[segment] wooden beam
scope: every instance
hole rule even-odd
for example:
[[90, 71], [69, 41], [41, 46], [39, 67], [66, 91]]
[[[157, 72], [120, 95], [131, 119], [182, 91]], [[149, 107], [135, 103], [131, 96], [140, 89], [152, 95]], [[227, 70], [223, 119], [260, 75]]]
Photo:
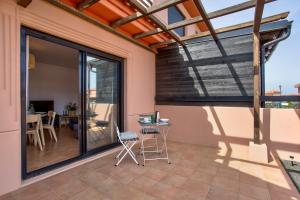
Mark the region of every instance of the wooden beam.
[[145, 10], [145, 12], [137, 12], [127, 17], [122, 18], [112, 23], [111, 24], [112, 27], [115, 28], [138, 19], [152, 14], [156, 12], [158, 12], [167, 8], [183, 2], [188, 0], [167, 0], [169, 1], [164, 1], [163, 3], [151, 6], [151, 7]]
[[[217, 17], [221, 17], [227, 15], [237, 12], [252, 8], [256, 6], [256, 0], [252, 0], [242, 3], [226, 8], [212, 12], [208, 14], [209, 18], [212, 19]], [[264, 4], [270, 3], [273, 2], [278, 0], [265, 0]]]
[[[244, 10], [255, 7], [256, 6], [256, 2], [255, 0], [251, 0], [246, 2], [232, 6], [219, 10], [212, 12], [207, 14], [208, 18], [208, 19], [212, 19], [230, 14]], [[199, 16], [178, 22], [171, 24], [167, 25], [167, 30], [171, 30], [182, 27], [190, 25], [204, 21], [202, 20], [204, 19], [200, 16]], [[150, 31], [134, 35], [134, 38], [137, 39], [150, 36], [156, 34], [163, 32], [165, 32], [161, 29], [157, 28], [157, 29], [150, 30]], [[266, 3], [270, 3], [275, 1], [277, 0], [266, 0], [265, 4]]]
[[25, 8], [33, 1], [31, 0], [17, 0], [17, 4]]
[[261, 66], [260, 39], [260, 27], [264, 8], [264, 4], [265, 0], [256, 0], [256, 4], [254, 20], [253, 31], [253, 74], [254, 72], [253, 81], [253, 97], [254, 119], [254, 143], [256, 144], [260, 144], [260, 109], [261, 101], [260, 103], [261, 89], [261, 83], [260, 76]]
[[256, 0], [256, 6], [255, 10], [254, 23], [253, 31], [254, 33], [258, 33], [259, 31], [262, 17], [264, 8], [265, 0]]
[[200, 14], [200, 15], [203, 19], [203, 21], [207, 27], [211, 35], [215, 41], [216, 42], [218, 42], [218, 38], [216, 33], [210, 21], [204, 8], [202, 4], [199, 0], [193, 0]]
[[[180, 38], [177, 33], [172, 30], [168, 31], [166, 28], [166, 25], [162, 22], [158, 18], [153, 15], [148, 15], [147, 17], [157, 25], [158, 27], [166, 32], [168, 32], [171, 37], [177, 42], [181, 45], [184, 46], [184, 44], [180, 39]], [[129, 0], [129, 2], [130, 4], [138, 9], [138, 11], [145, 15], [147, 11], [147, 9], [142, 6], [137, 0]]]
[[82, 12], [81, 12], [75, 8], [64, 3], [59, 0], [44, 0], [66, 11], [79, 17], [84, 20], [89, 22], [103, 29], [131, 42], [149, 51], [156, 53], [157, 52], [148, 46], [120, 32], [119, 32], [111, 27], [87, 15]]
[[[252, 27], [254, 23], [253, 21], [249, 21], [243, 23], [225, 27], [217, 29], [214, 31], [218, 34], [227, 32], [241, 29], [245, 28]], [[261, 24], [269, 23], [272, 22], [287, 18], [289, 14], [289, 12], [284, 12], [286, 13], [282, 13], [264, 18], [261, 20]], [[192, 39], [205, 37], [210, 35], [210, 33], [208, 30], [207, 32], [203, 32], [198, 34], [182, 37], [180, 39], [184, 41]]]
[[[229, 26], [217, 29], [214, 31], [218, 34], [227, 32], [241, 29], [251, 27], [253, 26], [253, 21], [250, 21], [239, 24], [230, 26]], [[270, 16], [262, 19], [261, 22], [263, 24], [276, 21], [287, 18], [289, 14], [289, 12], [284, 12], [286, 13], [281, 13], [276, 15]], [[181, 37], [182, 42], [183, 41], [185, 41], [193, 39], [205, 37], [210, 35], [210, 32], [208, 31], [201, 33], [183, 37]], [[157, 44], [150, 45], [152, 46], [150, 47], [155, 47], [160, 46], [158, 42]], [[173, 43], [172, 41], [169, 41], [168, 44]], [[166, 44], [166, 42], [163, 43]]]
[[83, 0], [82, 2], [77, 5], [77, 9], [81, 11], [91, 6], [100, 1], [101, 0]]
[[255, 145], [260, 143], [260, 103], [261, 89], [260, 84], [261, 86], [260, 79], [260, 70], [261, 72], [260, 63], [260, 34], [260, 32], [253, 33], [253, 75], [253, 97], [254, 117], [254, 141]]

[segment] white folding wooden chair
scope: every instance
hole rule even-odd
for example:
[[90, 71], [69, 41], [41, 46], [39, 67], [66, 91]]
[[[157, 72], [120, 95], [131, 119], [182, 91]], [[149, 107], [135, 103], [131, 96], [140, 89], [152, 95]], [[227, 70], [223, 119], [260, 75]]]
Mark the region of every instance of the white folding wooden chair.
[[138, 160], [137, 162], [136, 156], [132, 150], [132, 149], [139, 139], [137, 134], [135, 132], [131, 131], [124, 132], [120, 132], [118, 127], [116, 123], [114, 123], [114, 124], [116, 128], [118, 138], [123, 147], [123, 148], [116, 157], [118, 160], [118, 162], [114, 165], [117, 166], [118, 166], [123, 159], [124, 159], [127, 154], [129, 154], [136, 164], [139, 165]]
[[41, 139], [39, 133], [40, 129], [41, 117], [38, 113], [37, 115], [27, 115], [26, 118], [26, 122], [27, 124], [31, 124], [32, 128], [27, 128], [26, 133], [28, 136], [33, 135], [34, 143], [35, 145], [38, 144], [41, 151], [43, 150]]
[[48, 112], [48, 122], [47, 124], [43, 124], [43, 129], [47, 129], [50, 135], [51, 139], [54, 137], [55, 142], [57, 142], [57, 138], [56, 133], [54, 128], [54, 124], [56, 113], [57, 112], [49, 111]]

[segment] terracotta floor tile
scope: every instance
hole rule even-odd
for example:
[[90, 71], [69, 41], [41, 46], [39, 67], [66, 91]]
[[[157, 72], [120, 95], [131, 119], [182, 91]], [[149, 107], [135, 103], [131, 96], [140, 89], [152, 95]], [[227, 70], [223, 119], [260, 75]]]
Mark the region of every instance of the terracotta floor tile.
[[225, 190], [226, 190], [238, 193], [239, 189], [239, 182], [236, 180], [228, 179], [230, 178], [220, 177], [216, 176], [213, 180], [212, 185], [217, 187], [222, 188]]
[[216, 175], [217, 176], [231, 179], [232, 180], [239, 180], [239, 174], [240, 174], [238, 170], [226, 167], [222, 168], [224, 167], [219, 167]]
[[197, 171], [193, 173], [190, 177], [191, 179], [195, 179], [196, 180], [210, 185], [211, 183], [212, 185], [212, 182], [215, 176], [201, 171]]
[[256, 199], [242, 195], [239, 195], [239, 200], [256, 200]]
[[[13, 191], [11, 195], [14, 199], [18, 200], [37, 199], [41, 199], [46, 197], [52, 195], [52, 193], [49, 188], [48, 185], [42, 182], [38, 183], [35, 183], [33, 184], [20, 189], [14, 192]], [[53, 198], [54, 198], [58, 197], [54, 195]]]
[[250, 174], [240, 173], [239, 178], [239, 179], [241, 183], [250, 184], [260, 187], [267, 188], [267, 182], [264, 180], [260, 178], [254, 176]]
[[212, 186], [209, 191], [207, 196], [207, 200], [238, 200], [239, 198], [239, 197], [238, 193], [226, 190], [223, 188], [218, 187], [214, 186]]
[[152, 179], [145, 176], [139, 176], [133, 179], [133, 180], [129, 182], [128, 186], [129, 186], [133, 188], [137, 189], [141, 191], [144, 191], [148, 189], [157, 183], [157, 181]]
[[212, 175], [216, 175], [218, 168], [215, 166], [213, 166], [209, 164], [205, 163], [206, 164], [200, 164], [196, 170], [197, 171], [199, 171], [207, 173]]
[[83, 191], [88, 188], [88, 185], [83, 182], [79, 180], [74, 180], [61, 185], [52, 186], [51, 191], [53, 191], [53, 193], [57, 194], [60, 198], [65, 199], [69, 198]]
[[[1, 197], [0, 200], [34, 200], [38, 199], [47, 200], [82, 199], [127, 200], [210, 200], [214, 199], [227, 200], [225, 199], [236, 200], [300, 200], [298, 192], [287, 175], [283, 170], [278, 161], [274, 160], [270, 165], [256, 163], [247, 160], [247, 153], [241, 152], [236, 153], [220, 149], [180, 143], [170, 142], [169, 153], [172, 164], [168, 164], [163, 160], [146, 162], [146, 166], [137, 166], [130, 158], [126, 158], [118, 167], [114, 167], [115, 160], [113, 155], [109, 155], [59, 174], [28, 186]], [[141, 156], [137, 155], [139, 162], [141, 162]], [[139, 148], [135, 148], [136, 153]]]
[[82, 199], [87, 200], [110, 200], [109, 198], [102, 194], [98, 191], [94, 189], [90, 188], [89, 188], [85, 190], [68, 199], [69, 200], [84, 200]]
[[89, 172], [91, 173], [86, 173], [86, 174], [80, 177], [80, 180], [89, 186], [94, 188], [101, 187], [104, 181], [109, 178], [107, 175], [97, 172]]
[[270, 191], [270, 195], [272, 200], [300, 200], [299, 194], [295, 193], [285, 193], [277, 191]]
[[210, 185], [207, 184], [193, 179], [189, 179], [180, 187], [183, 189], [187, 192], [194, 196], [195, 197], [199, 197], [203, 198], [206, 197], [210, 188]]
[[269, 182], [268, 186], [272, 200], [275, 199], [281, 200], [284, 199], [289, 199], [287, 200], [294, 199], [300, 200], [300, 195], [298, 191], [293, 187], [287, 187], [289, 188], [283, 187], [279, 186], [281, 185], [277, 185], [271, 184]]
[[255, 186], [251, 184], [252, 185], [248, 184], [240, 183], [240, 194], [245, 196], [253, 198], [259, 200], [270, 200], [270, 194], [268, 189]]
[[158, 182], [158, 183], [153, 186], [147, 190], [147, 194], [151, 195], [159, 199], [168, 200], [173, 199], [178, 193], [180, 189], [169, 185]]
[[186, 177], [181, 176], [174, 174], [168, 174], [168, 175], [161, 179], [160, 182], [165, 184], [177, 187], [179, 187], [183, 185], [187, 179]]
[[142, 176], [145, 176], [157, 181], [161, 180], [161, 179], [167, 175], [167, 173], [161, 170], [153, 168], [148, 168]]
[[11, 194], [5, 194], [7, 195], [0, 196], [0, 200], [15, 200], [12, 196]]

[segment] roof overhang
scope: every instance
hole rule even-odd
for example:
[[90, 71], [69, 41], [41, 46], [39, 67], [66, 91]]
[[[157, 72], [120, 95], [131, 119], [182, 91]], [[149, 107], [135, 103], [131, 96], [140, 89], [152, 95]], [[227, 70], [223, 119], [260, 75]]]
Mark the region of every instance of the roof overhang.
[[[264, 8], [264, 4], [270, 3], [277, 0], [249, 0], [242, 3], [208, 13], [207, 13], [200, 0], [166, 0], [159, 4], [155, 4], [148, 8], [143, 5], [137, 0], [46, 0], [46, 1], [67, 11], [106, 30], [142, 47], [156, 53], [156, 49], [174, 43], [174, 42], [185, 47], [185, 43], [195, 39], [204, 39], [208, 36], [217, 42], [222, 35], [232, 34], [232, 31], [238, 30], [238, 33], [252, 29], [255, 34], [268, 26], [266, 24], [284, 19], [288, 16], [288, 12], [282, 13], [264, 18], [262, 18], [262, 13]], [[224, 28], [214, 29], [209, 20], [255, 7], [255, 16], [253, 21], [243, 23]], [[166, 24], [154, 14], [160, 11], [179, 4], [183, 5], [188, 11], [192, 18], [171, 24]], [[187, 26], [192, 24], [197, 25], [202, 32], [192, 35], [181, 37], [173, 30], [177, 28]], [[17, 3], [25, 8], [32, 1], [28, 0], [18, 0]]]

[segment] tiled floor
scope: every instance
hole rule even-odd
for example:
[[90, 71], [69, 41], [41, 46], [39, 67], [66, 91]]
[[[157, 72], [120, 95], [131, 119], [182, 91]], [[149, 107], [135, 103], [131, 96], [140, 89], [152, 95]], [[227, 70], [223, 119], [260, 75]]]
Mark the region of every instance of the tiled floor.
[[166, 161], [154, 161], [146, 163], [145, 167], [136, 165], [128, 158], [121, 163], [119, 167], [114, 167], [114, 160], [113, 155], [105, 157], [26, 187], [7, 195], [0, 197], [1, 200], [6, 199], [32, 199], [49, 199], [53, 200], [60, 199], [85, 200], [96, 199], [111, 200], [115, 199], [122, 200], [133, 200], [137, 199], [146, 200], [164, 199], [185, 200], [193, 199], [198, 200], [269, 200], [289, 200], [300, 199], [298, 193], [293, 185], [276, 161], [268, 165], [264, 165], [251, 162], [247, 160], [247, 152], [243, 151], [235, 152], [193, 145], [169, 142], [169, 153], [172, 163], [168, 165]]

